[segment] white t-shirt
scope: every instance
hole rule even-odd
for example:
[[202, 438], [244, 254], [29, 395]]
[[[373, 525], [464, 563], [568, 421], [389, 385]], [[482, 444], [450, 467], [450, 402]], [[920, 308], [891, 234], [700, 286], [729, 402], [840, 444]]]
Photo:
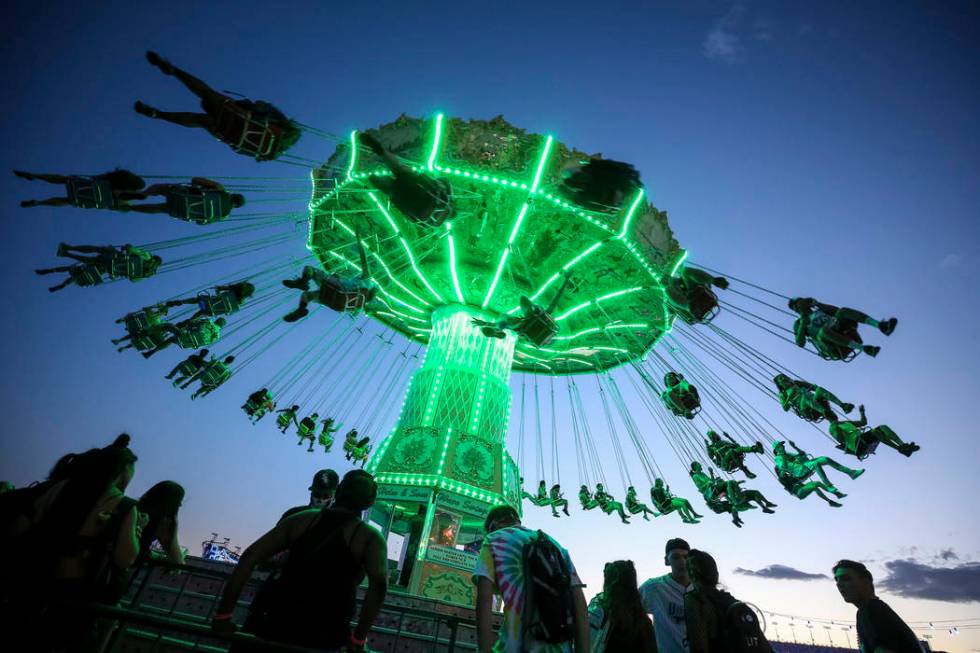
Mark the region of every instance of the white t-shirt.
[[658, 649], [659, 653], [687, 653], [688, 647], [684, 606], [684, 595], [691, 586], [685, 587], [668, 575], [649, 579], [640, 586], [639, 591], [644, 607], [653, 617]]

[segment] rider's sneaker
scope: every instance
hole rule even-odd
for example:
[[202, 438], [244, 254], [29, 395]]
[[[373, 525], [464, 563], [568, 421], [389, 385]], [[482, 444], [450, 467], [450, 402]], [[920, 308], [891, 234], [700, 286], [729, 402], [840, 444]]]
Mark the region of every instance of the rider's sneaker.
[[916, 452], [920, 449], [919, 445], [913, 442], [904, 444], [900, 447], [899, 452], [906, 457], [910, 457], [912, 453]]
[[771, 507], [765, 506], [762, 509], [763, 512], [769, 514], [773, 514], [775, 511], [770, 508]]
[[308, 315], [309, 311], [306, 307], [301, 307], [283, 317], [283, 320], [287, 322], [295, 322], [304, 317]]
[[27, 180], [33, 180], [34, 176], [28, 172], [17, 170], [13, 170], [13, 174], [18, 177]]
[[281, 281], [282, 285], [288, 288], [300, 290], [308, 290], [308, 281], [302, 277], [298, 279], [286, 279]]
[[38, 202], [35, 200], [26, 200], [20, 202], [20, 206], [23, 208], [27, 208], [34, 207], [38, 205]]
[[753, 451], [756, 453], [760, 454], [764, 453], [764, 448], [761, 442], [756, 442], [753, 446]]
[[887, 320], [879, 322], [878, 327], [881, 332], [886, 336], [891, 335], [897, 325], [897, 318], [894, 317]]
[[862, 475], [865, 471], [864, 469], [856, 469], [858, 470], [853, 470], [849, 475], [852, 480], [856, 479]]
[[153, 51], [146, 51], [146, 58], [149, 63], [159, 68], [164, 75], [172, 75], [174, 71], [173, 65], [168, 61], [164, 59], [157, 53]]
[[69, 247], [67, 243], [63, 242], [59, 244], [56, 254], [57, 256], [62, 257], [66, 254]]
[[880, 346], [867, 345], [863, 347], [863, 352], [867, 355], [872, 357], [876, 357], [880, 350]]
[[837, 508], [842, 507], [842, 504], [838, 502], [832, 500], [828, 500], [828, 504], [829, 506]]
[[154, 108], [140, 101], [136, 101], [134, 104], [134, 110], [138, 113], [145, 116], [152, 118], [156, 118], [158, 111]]
[[845, 414], [849, 414], [854, 408], [854, 404], [845, 402], [841, 405], [841, 409]]
[[747, 478], [751, 479], [755, 479], [757, 476], [753, 473], [747, 469], [743, 470]]

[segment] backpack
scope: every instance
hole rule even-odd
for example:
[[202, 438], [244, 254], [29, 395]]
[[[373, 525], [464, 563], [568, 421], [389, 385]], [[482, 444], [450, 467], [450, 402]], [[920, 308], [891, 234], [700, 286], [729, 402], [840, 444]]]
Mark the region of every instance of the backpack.
[[772, 649], [762, 631], [757, 617], [754, 611], [745, 603], [737, 600], [726, 592], [720, 592], [718, 598], [714, 599], [719, 618], [719, 622], [724, 650], [729, 653], [771, 653]]
[[525, 606], [522, 618], [524, 633], [528, 639], [555, 644], [572, 641], [574, 633], [574, 613], [571, 583], [571, 575], [568, 563], [563, 552], [549, 536], [539, 530], [524, 546], [522, 554], [524, 577], [526, 586]]

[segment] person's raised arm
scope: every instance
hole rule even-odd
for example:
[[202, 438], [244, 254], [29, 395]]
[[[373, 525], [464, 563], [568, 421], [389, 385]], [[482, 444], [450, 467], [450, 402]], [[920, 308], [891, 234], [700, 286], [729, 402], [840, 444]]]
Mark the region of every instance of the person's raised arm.
[[385, 539], [375, 529], [368, 527], [369, 532], [364, 552], [363, 564], [365, 569], [368, 585], [361, 608], [357, 625], [352, 634], [352, 643], [355, 647], [363, 644], [383, 604], [387, 589], [387, 551]]
[[134, 563], [139, 553], [139, 542], [142, 526], [135, 504], [126, 514], [123, 519], [116, 537], [116, 541], [113, 553], [113, 561], [117, 568], [126, 569]]
[[477, 580], [477, 593], [476, 614], [478, 645], [478, 653], [491, 653], [494, 644], [495, 638], [492, 628], [492, 606], [494, 591], [490, 579], [480, 576]]
[[237, 601], [256, 564], [267, 559], [284, 550], [292, 543], [291, 528], [299, 521], [305, 525], [310, 518], [300, 514], [291, 518], [283, 520], [247, 548], [242, 555], [232, 574], [227, 581], [213, 618], [212, 628], [223, 630], [219, 623], [229, 624]]
[[794, 332], [795, 342], [798, 347], [805, 347], [806, 341], [806, 336], [809, 318], [807, 314], [803, 313], [794, 323]]
[[183, 565], [185, 562], [185, 558], [179, 542], [177, 524], [176, 520], [168, 519], [163, 531], [162, 537], [158, 538], [164, 545], [167, 558], [172, 564]]

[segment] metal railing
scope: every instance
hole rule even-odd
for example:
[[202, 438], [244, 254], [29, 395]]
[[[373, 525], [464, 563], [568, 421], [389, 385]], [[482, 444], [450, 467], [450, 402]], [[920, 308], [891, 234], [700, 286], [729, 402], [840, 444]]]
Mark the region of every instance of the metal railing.
[[[231, 637], [212, 632], [210, 625], [221, 589], [230, 572], [187, 565], [176, 565], [163, 561], [146, 562], [133, 576], [130, 587], [119, 609], [100, 606], [92, 608], [101, 616], [118, 622], [104, 648], [105, 653], [116, 653], [134, 647], [123, 645], [136, 637], [151, 644], [151, 652], [165, 648], [207, 651], [214, 653], [224, 651], [236, 640], [269, 647], [268, 651], [311, 651], [300, 647], [258, 640], [250, 635], [241, 633]], [[383, 651], [408, 651], [453, 653], [476, 650], [474, 620], [455, 614], [408, 606], [393, 605], [390, 601], [386, 601], [371, 631], [368, 644]], [[253, 577], [246, 586], [243, 598], [236, 604], [236, 622], [243, 620], [252, 597], [262, 583], [261, 579]], [[400, 594], [389, 592], [389, 598], [397, 598]], [[459, 638], [467, 630], [471, 631], [468, 637]]]

